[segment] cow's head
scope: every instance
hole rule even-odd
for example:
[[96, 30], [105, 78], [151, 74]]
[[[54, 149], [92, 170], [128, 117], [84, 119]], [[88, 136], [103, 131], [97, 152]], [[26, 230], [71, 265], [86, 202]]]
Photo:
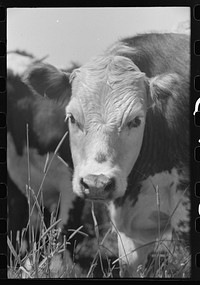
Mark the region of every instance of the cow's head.
[[[139, 69], [125, 54], [135, 52], [124, 45], [113, 51], [93, 59], [85, 65], [75, 70], [71, 73], [70, 78], [72, 85], [72, 94], [70, 98], [66, 98], [66, 118], [68, 118], [70, 140], [72, 156], [74, 165], [73, 186], [74, 192], [80, 196], [96, 200], [102, 200], [109, 201], [123, 196], [126, 190], [127, 184], [127, 178], [131, 171], [138, 157], [142, 145], [147, 109], [157, 104], [159, 108], [159, 102], [174, 93], [172, 87], [177, 79], [175, 74], [168, 74], [149, 79]], [[65, 97], [66, 79], [69, 75], [64, 73], [49, 65], [40, 65], [32, 68], [28, 73], [26, 80], [36, 92], [51, 97]]]

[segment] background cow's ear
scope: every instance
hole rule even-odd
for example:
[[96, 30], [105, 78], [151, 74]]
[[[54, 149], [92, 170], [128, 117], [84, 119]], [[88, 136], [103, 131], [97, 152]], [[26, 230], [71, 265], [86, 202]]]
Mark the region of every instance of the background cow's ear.
[[71, 86], [69, 80], [69, 74], [61, 71], [49, 64], [39, 63], [31, 66], [25, 73], [23, 77], [23, 81], [32, 89], [32, 91], [42, 96], [58, 101], [68, 101], [71, 95]]
[[149, 80], [150, 97], [151, 103], [152, 103], [159, 107], [162, 107], [162, 104], [167, 102], [167, 100], [171, 97], [176, 98], [178, 93], [180, 92], [182, 83], [182, 80], [178, 74], [174, 73], [170, 73], [166, 74], [162, 74], [150, 79]]

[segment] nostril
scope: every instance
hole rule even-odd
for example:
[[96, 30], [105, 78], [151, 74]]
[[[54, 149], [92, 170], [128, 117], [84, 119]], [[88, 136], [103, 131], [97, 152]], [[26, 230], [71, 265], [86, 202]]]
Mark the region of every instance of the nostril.
[[113, 178], [111, 178], [110, 181], [109, 181], [104, 189], [105, 191], [109, 192], [113, 190], [114, 190], [115, 186], [115, 179]]
[[107, 194], [113, 192], [115, 188], [115, 179], [113, 178], [108, 177], [102, 174], [98, 175], [94, 175], [90, 174], [90, 175], [85, 176], [87, 177], [80, 178], [80, 183], [82, 192], [87, 196], [94, 196], [102, 194], [103, 192], [107, 192]]
[[84, 185], [84, 188], [89, 189], [89, 188], [88, 184], [84, 182], [83, 178], [81, 178], [80, 182], [83, 187]]
[[88, 184], [84, 182], [83, 178], [81, 178], [80, 182], [82, 190], [85, 195], [89, 195], [90, 192]]

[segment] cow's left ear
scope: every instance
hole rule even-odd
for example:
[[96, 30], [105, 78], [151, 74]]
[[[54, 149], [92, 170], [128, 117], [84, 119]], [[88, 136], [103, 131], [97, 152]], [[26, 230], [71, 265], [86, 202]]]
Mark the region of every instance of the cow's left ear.
[[166, 103], [170, 97], [176, 98], [178, 93], [180, 92], [182, 83], [182, 79], [178, 74], [174, 73], [165, 73], [167, 74], [162, 74], [148, 80], [149, 84], [150, 98], [150, 103], [151, 105], [155, 105], [160, 108], [162, 109], [162, 105]]
[[23, 81], [31, 88], [33, 92], [42, 96], [47, 97], [56, 101], [69, 101], [71, 94], [71, 86], [69, 80], [69, 74], [61, 71], [49, 64], [39, 63], [31, 66], [25, 73], [23, 77]]

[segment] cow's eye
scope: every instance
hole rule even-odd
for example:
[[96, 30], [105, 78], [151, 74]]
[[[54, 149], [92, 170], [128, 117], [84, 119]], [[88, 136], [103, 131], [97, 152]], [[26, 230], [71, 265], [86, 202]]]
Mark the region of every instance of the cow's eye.
[[70, 120], [71, 124], [76, 124], [77, 123], [73, 115], [72, 114], [68, 114], [70, 115], [68, 116]]
[[127, 123], [127, 127], [130, 129], [133, 128], [137, 128], [141, 123], [141, 119], [139, 117], [135, 117], [133, 120]]
[[82, 130], [83, 128], [81, 124], [77, 121], [71, 113], [67, 115], [67, 117], [69, 120], [69, 121], [71, 124], [72, 125], [75, 127], [78, 127], [78, 129]]

